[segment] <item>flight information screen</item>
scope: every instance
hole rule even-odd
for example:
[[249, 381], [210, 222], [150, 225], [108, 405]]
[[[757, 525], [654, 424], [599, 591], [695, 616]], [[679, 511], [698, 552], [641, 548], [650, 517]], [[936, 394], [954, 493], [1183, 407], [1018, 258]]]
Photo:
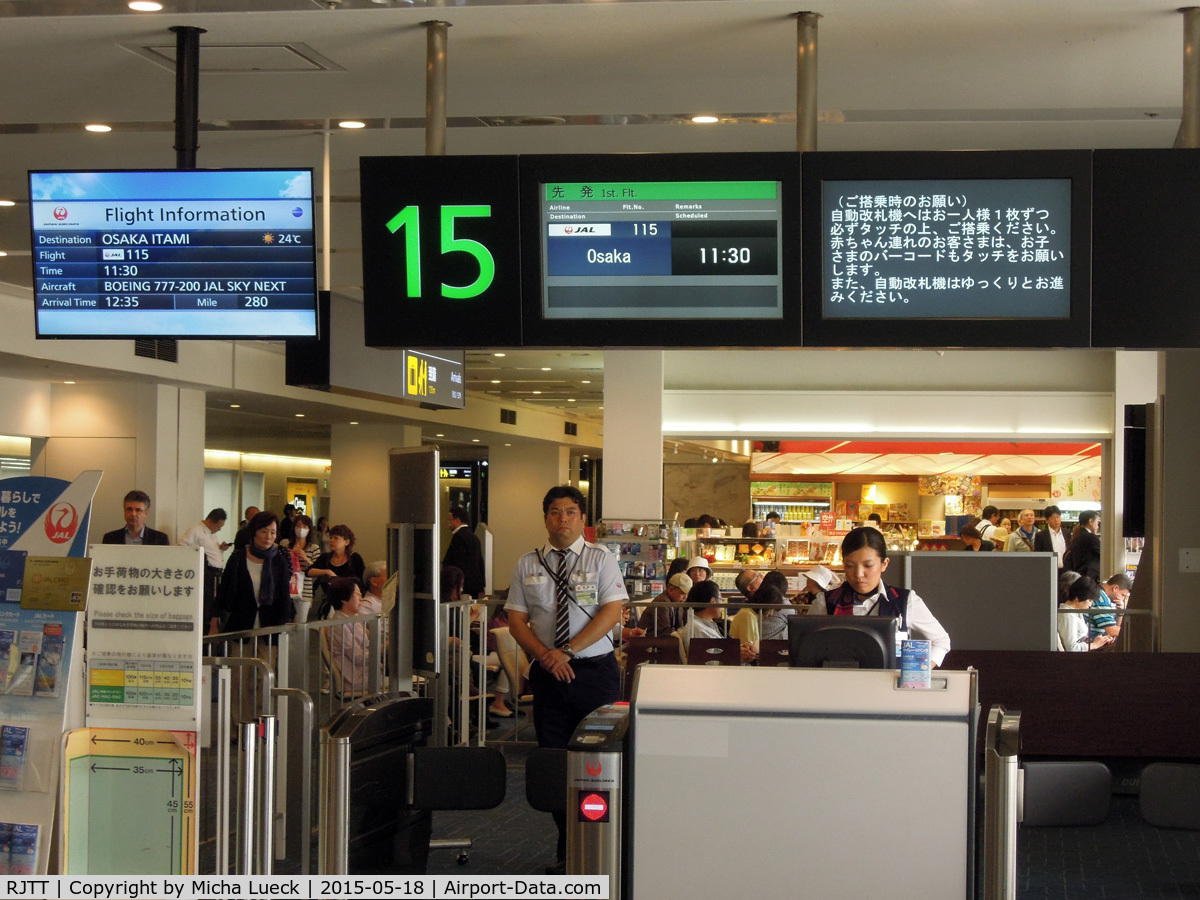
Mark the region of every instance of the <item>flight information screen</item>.
[[30, 173], [33, 274], [38, 337], [282, 338], [317, 335], [312, 170], [160, 170]]
[[775, 319], [782, 318], [782, 187], [778, 181], [624, 181], [577, 183], [555, 182], [540, 184], [542, 287], [542, 313], [545, 319], [693, 319], [698, 318]]

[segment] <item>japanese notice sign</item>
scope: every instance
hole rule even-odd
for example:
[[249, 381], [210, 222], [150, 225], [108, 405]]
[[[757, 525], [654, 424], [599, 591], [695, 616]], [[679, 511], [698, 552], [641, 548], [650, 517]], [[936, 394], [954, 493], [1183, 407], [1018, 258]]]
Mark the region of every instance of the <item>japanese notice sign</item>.
[[920, 319], [925, 318], [994, 319], [1061, 319], [1070, 317], [1071, 281], [1071, 180], [1067, 178], [1032, 178], [1024, 179], [983, 179], [824, 181], [822, 200], [822, 310], [824, 318]]
[[126, 723], [155, 721], [163, 727], [198, 730], [203, 555], [201, 548], [92, 545], [92, 588], [87, 611], [89, 646], [87, 687], [87, 724], [128, 727]]

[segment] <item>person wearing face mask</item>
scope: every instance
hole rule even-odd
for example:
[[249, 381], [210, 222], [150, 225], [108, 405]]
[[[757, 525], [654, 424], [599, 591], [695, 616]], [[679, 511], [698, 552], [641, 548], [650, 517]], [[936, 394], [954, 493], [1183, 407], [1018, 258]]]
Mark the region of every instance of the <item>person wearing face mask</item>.
[[[315, 530], [311, 518], [306, 515], [298, 515], [293, 522], [293, 535], [289, 548], [293, 562], [293, 571], [305, 573], [316, 563], [321, 554], [321, 550], [314, 537]], [[303, 580], [301, 598], [304, 611], [310, 609], [313, 596], [313, 586], [312, 579], [306, 576]]]

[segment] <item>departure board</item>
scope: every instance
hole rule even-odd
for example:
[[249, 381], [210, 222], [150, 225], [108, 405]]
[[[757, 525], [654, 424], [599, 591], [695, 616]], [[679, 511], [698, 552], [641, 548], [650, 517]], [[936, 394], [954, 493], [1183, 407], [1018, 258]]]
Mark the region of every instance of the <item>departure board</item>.
[[283, 170], [158, 170], [30, 173], [34, 297], [38, 337], [284, 338], [317, 335], [312, 169]]
[[557, 182], [541, 184], [542, 312], [545, 319], [777, 319], [782, 317], [782, 186], [776, 181], [633, 181]]

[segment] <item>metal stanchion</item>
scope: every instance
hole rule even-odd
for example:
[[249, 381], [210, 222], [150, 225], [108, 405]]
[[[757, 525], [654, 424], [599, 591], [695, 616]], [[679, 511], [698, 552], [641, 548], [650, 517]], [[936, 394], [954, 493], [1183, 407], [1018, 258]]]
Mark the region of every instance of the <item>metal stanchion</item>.
[[350, 737], [331, 737], [327, 731], [322, 731], [321, 743], [319, 815], [320, 819], [319, 836], [319, 862], [318, 875], [348, 875], [350, 756]]
[[1016, 900], [1016, 870], [1018, 787], [1018, 755], [1020, 736], [1020, 712], [1007, 712], [1002, 706], [996, 705], [989, 711], [985, 750], [984, 855], [984, 900]]
[[229, 835], [230, 815], [229, 800], [230, 744], [232, 736], [230, 732], [231, 674], [227, 667], [213, 667], [217, 688], [216, 767], [217, 771], [216, 792], [216, 818], [217, 822], [216, 845], [216, 875], [229, 874]]
[[[277, 688], [272, 691], [272, 697], [294, 698], [300, 705], [301, 713], [300, 736], [300, 772], [298, 776], [293, 774], [293, 769], [289, 768], [287, 779], [288, 793], [286, 820], [292, 824], [285, 827], [285, 834], [293, 834], [299, 843], [300, 873], [311, 874], [311, 790], [312, 746], [311, 739], [314, 717], [314, 702], [307, 692], [294, 688]], [[291, 797], [299, 796], [299, 801], [293, 804]]]
[[257, 874], [264, 875], [273, 875], [274, 847], [275, 786], [275, 761], [277, 721], [274, 715], [261, 716], [259, 722], [259, 734], [261, 742], [261, 753], [258, 761], [259, 835], [259, 854]]
[[238, 796], [237, 819], [238, 838], [235, 875], [254, 875], [255, 831], [255, 814], [257, 780], [257, 723], [248, 721], [240, 726], [240, 763], [238, 777]]

